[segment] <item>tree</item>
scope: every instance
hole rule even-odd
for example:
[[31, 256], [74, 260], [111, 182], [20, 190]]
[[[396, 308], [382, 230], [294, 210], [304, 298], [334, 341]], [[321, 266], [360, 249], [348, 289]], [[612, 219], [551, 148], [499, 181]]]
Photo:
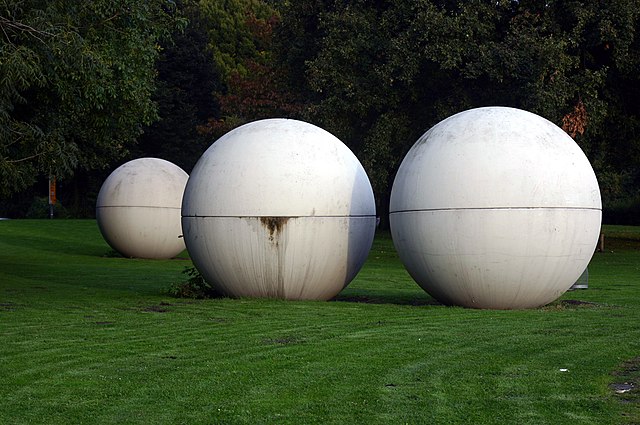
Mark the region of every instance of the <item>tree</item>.
[[[406, 4], [396, 10], [391, 2], [352, 2], [346, 5], [337, 2], [313, 0], [293, 3], [283, 10], [283, 24], [279, 32], [280, 58], [294, 74], [290, 78], [294, 81], [306, 81], [298, 84], [299, 91], [306, 95], [310, 105], [305, 111], [305, 119], [319, 125], [334, 134], [351, 148], [362, 162], [372, 182], [381, 215], [385, 216], [394, 171], [410, 145], [408, 141], [414, 138], [423, 126], [413, 127], [424, 108], [420, 107], [416, 96], [420, 93], [412, 90], [396, 71], [394, 60], [403, 63], [399, 70], [415, 65], [410, 54], [399, 58], [393, 56], [393, 38], [401, 31], [401, 27], [415, 10], [412, 5]], [[430, 86], [430, 80], [424, 80], [424, 86]]]
[[[219, 57], [233, 57], [233, 63], [222, 64], [225, 84], [226, 88], [216, 94], [220, 107], [220, 116], [211, 117], [206, 125], [200, 126], [200, 131], [212, 138], [217, 138], [234, 128], [247, 122], [260, 119], [278, 117], [293, 118], [298, 117], [303, 107], [287, 78], [289, 74], [283, 70], [282, 64], [278, 63], [274, 54], [274, 32], [280, 21], [278, 12], [265, 3], [257, 1], [246, 1], [237, 0], [218, 5], [216, 14], [210, 15], [223, 22], [232, 20], [237, 24], [233, 31], [237, 39], [233, 43], [228, 33], [223, 39], [224, 43], [215, 42], [221, 35], [217, 32], [210, 33], [211, 44], [217, 46], [214, 52]], [[225, 26], [221, 23], [213, 28]], [[244, 46], [241, 51], [236, 46]], [[204, 13], [209, 13], [207, 8]]]
[[169, 160], [189, 172], [211, 142], [209, 137], [200, 133], [197, 128], [205, 124], [210, 117], [219, 115], [219, 107], [215, 94], [223, 90], [223, 83], [210, 50], [208, 34], [198, 3], [194, 0], [178, 2], [180, 14], [189, 20], [186, 29], [177, 29], [172, 36], [172, 42], [164, 45], [156, 65], [158, 75], [156, 89], [152, 98], [158, 105], [158, 121], [144, 128], [138, 144], [131, 151], [131, 157], [151, 156]]
[[633, 220], [637, 225], [640, 215], [640, 107], [640, 75], [637, 71], [640, 67], [640, 2], [636, 0], [618, 0], [594, 5], [594, 15], [598, 19], [593, 19], [589, 26], [591, 30], [588, 39], [588, 48], [585, 53], [585, 60], [606, 71], [606, 80], [599, 95], [603, 105], [602, 112], [599, 116], [599, 125], [593, 125], [593, 114], [587, 115], [588, 125], [585, 137], [598, 150], [595, 164], [603, 196], [604, 202], [609, 205], [622, 203], [631, 206], [635, 201], [635, 210], [629, 212], [634, 216]]
[[0, 0], [0, 76], [0, 178], [4, 182], [0, 187], [0, 195], [6, 196], [31, 184], [40, 173], [67, 177], [78, 167], [85, 169], [103, 168], [124, 155], [140, 133], [143, 124], [148, 124], [156, 118], [156, 108], [151, 99], [155, 75], [154, 66], [158, 53], [158, 42], [181, 22], [174, 14], [173, 2], [167, 0], [137, 1], [133, 0], [78, 2], [66, 0], [26, 0], [22, 1]]
[[274, 9], [262, 0], [199, 0], [199, 7], [203, 21], [209, 36], [209, 48], [218, 70], [225, 82], [234, 72], [244, 76], [247, 72], [245, 65], [247, 60], [258, 60], [267, 53], [267, 47], [260, 43], [261, 38], [256, 36], [255, 32], [247, 20], [250, 16], [256, 23], [273, 18]]
[[[294, 80], [306, 82], [300, 86], [310, 102], [306, 117], [333, 132], [353, 149], [367, 169], [382, 208], [386, 206], [395, 170], [408, 149], [423, 132], [443, 118], [471, 107], [498, 105], [522, 108], [546, 117], [571, 133], [590, 158], [600, 176], [614, 164], [616, 169], [639, 169], [638, 94], [637, 58], [638, 0], [619, 0], [605, 4], [596, 0], [568, 1], [479, 0], [467, 2], [439, 0], [355, 1], [304, 0], [290, 3], [284, 10], [279, 45]], [[313, 28], [315, 37], [303, 32]], [[606, 183], [603, 193], [611, 189]]]

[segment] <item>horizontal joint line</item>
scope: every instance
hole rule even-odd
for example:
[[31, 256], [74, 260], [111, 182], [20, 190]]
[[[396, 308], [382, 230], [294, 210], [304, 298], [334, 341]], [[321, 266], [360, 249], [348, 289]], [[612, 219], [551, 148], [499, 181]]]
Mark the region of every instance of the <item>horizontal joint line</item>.
[[462, 208], [435, 208], [415, 209], [395, 211], [391, 211], [390, 214], [400, 213], [415, 212], [445, 211], [472, 210], [555, 210], [553, 209], [562, 210], [588, 210], [601, 211], [601, 208], [585, 207], [464, 207]]
[[248, 215], [244, 216], [238, 215], [183, 215], [182, 218], [376, 218], [376, 215], [320, 215], [298, 216], [290, 216], [268, 215]]

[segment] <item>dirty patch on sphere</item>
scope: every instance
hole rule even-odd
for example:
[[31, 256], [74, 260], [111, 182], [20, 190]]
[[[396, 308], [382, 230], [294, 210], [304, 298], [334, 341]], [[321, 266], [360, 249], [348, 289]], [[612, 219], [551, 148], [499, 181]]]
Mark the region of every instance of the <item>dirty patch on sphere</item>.
[[263, 226], [269, 231], [270, 240], [273, 240], [274, 236], [281, 232], [286, 225], [288, 221], [291, 217], [276, 217], [270, 216], [268, 217], [260, 217], [260, 221]]

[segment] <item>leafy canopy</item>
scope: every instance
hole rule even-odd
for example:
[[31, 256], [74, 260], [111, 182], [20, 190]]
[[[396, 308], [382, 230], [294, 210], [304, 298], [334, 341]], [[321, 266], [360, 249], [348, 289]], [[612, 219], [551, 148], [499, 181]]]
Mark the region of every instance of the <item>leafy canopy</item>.
[[607, 178], [607, 173], [640, 169], [640, 133], [637, 104], [640, 100], [638, 75], [640, 3], [636, 0], [596, 1], [477, 0], [466, 2], [439, 0], [356, 1], [303, 0], [289, 3], [283, 8], [279, 44], [283, 62], [293, 74], [288, 79], [296, 81], [311, 103], [305, 117], [334, 133], [354, 150], [367, 170], [382, 207], [386, 205], [394, 173], [407, 150], [424, 131], [446, 117], [469, 108], [496, 105], [517, 107], [539, 114], [563, 127], [574, 137], [592, 161], [601, 181], [605, 199], [619, 189], [615, 187], [619, 179]]
[[173, 2], [166, 0], [139, 1], [135, 0], [95, 0], [90, 2], [65, 0], [0, 0], [0, 181], [0, 195], [7, 195], [30, 185], [40, 173], [62, 176], [70, 174], [77, 167], [92, 169], [105, 167], [116, 158], [122, 157], [140, 133], [142, 125], [152, 122], [156, 117], [156, 108], [150, 97], [154, 87], [155, 72], [154, 67], [159, 51], [158, 41], [169, 34], [171, 29], [182, 23], [175, 15]]

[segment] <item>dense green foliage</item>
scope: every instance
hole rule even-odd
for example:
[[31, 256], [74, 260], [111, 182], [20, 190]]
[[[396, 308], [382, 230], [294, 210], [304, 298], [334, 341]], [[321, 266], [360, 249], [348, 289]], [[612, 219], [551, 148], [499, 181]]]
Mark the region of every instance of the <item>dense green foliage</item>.
[[640, 54], [636, 33], [639, 26], [640, 4], [637, 0], [600, 1], [498, 1], [449, 2], [445, 1], [342, 2], [309, 0], [291, 3], [284, 11], [281, 31], [283, 59], [296, 74], [292, 79], [305, 81], [312, 100], [307, 117], [333, 132], [355, 150], [370, 174], [378, 196], [387, 194], [397, 165], [413, 142], [425, 131], [441, 119], [468, 108], [495, 105], [519, 107], [544, 116], [567, 130], [587, 153], [599, 175], [605, 201], [611, 201], [621, 194], [637, 191], [640, 144], [638, 121], [639, 81], [637, 71]]
[[258, 61], [270, 53], [261, 42], [260, 38], [256, 37], [252, 25], [272, 18], [274, 11], [266, 2], [258, 0], [228, 0], [224, 1], [212, 0], [199, 0], [199, 8], [204, 19], [209, 36], [209, 47], [214, 60], [223, 77], [227, 78], [236, 73], [245, 74], [249, 71], [246, 67], [246, 62], [251, 60]]
[[[367, 263], [356, 279], [332, 302], [296, 302], [222, 299], [208, 300], [176, 299], [163, 294], [172, 283], [183, 279], [188, 260], [135, 260], [114, 256], [101, 237], [94, 220], [0, 220], [0, 422], [10, 424], [128, 423], [257, 424], [429, 423], [434, 424], [631, 424], [640, 421], [640, 405], [623, 401], [638, 400], [640, 337], [640, 268], [640, 227], [607, 227], [606, 253], [596, 253], [590, 266], [589, 289], [568, 293], [548, 307], [524, 311], [482, 311], [440, 306], [411, 280], [399, 262], [388, 234], [378, 235]], [[634, 382], [637, 388], [630, 393], [616, 395], [610, 384]]]
[[210, 138], [198, 132], [198, 127], [205, 125], [210, 117], [220, 115], [215, 94], [224, 89], [224, 83], [209, 47], [210, 40], [208, 29], [211, 25], [194, 0], [182, 1], [180, 12], [190, 22], [184, 30], [178, 29], [172, 35], [172, 41], [162, 49], [156, 66], [158, 73], [156, 89], [152, 99], [158, 104], [158, 121], [145, 128], [138, 144], [132, 148], [130, 158], [147, 156], [167, 159], [190, 173], [198, 158], [210, 144]]
[[150, 96], [154, 89], [155, 61], [158, 55], [158, 42], [177, 24], [173, 15], [172, 2], [161, 0], [142, 2], [132, 0], [77, 2], [58, 0], [3, 0], [0, 4], [0, 73], [2, 80], [0, 90], [0, 195], [6, 195], [32, 184], [39, 174], [67, 176], [76, 168], [93, 169], [106, 167], [122, 156], [140, 134], [142, 125], [150, 123], [157, 115]]
[[[228, 2], [201, 1], [202, 12], [214, 30], [210, 32], [210, 41], [213, 48], [213, 56], [217, 58], [220, 71], [223, 77], [224, 88], [216, 93], [220, 108], [220, 114], [211, 118], [206, 125], [200, 126], [199, 130], [213, 140], [240, 125], [258, 119], [277, 117], [297, 117], [302, 107], [300, 97], [293, 92], [287, 79], [289, 75], [285, 72], [283, 63], [276, 61], [274, 42], [274, 30], [281, 23], [278, 11], [265, 2], [250, 0], [237, 0]], [[235, 24], [233, 32], [219, 30], [228, 26], [232, 20]], [[226, 60], [220, 64], [222, 50], [234, 61]], [[230, 34], [235, 34], [236, 42], [234, 46], [229, 45]]]
[[[384, 219], [393, 178], [405, 153], [420, 135], [443, 118], [469, 108], [493, 105], [513, 106], [538, 113], [565, 129], [585, 151], [596, 171], [603, 196], [606, 220], [629, 223], [640, 219], [640, 75], [640, 0], [556, 0], [552, 1], [478, 0], [462, 2], [443, 0], [356, 1], [316, 0], [212, 0], [88, 2], [27, 0], [15, 2], [5, 0], [0, 9], [0, 65], [4, 81], [0, 89], [0, 168], [3, 197], [31, 182], [36, 174], [77, 172], [75, 178], [61, 179], [61, 197], [73, 214], [86, 214], [106, 173], [96, 168], [113, 169], [123, 161], [146, 155], [172, 160], [189, 172], [203, 151], [220, 135], [247, 121], [272, 117], [302, 118], [329, 130], [346, 143], [361, 160], [372, 180], [380, 214]], [[19, 204], [30, 205], [33, 192], [0, 202], [0, 214]], [[188, 25], [182, 29], [178, 15], [186, 17]], [[12, 208], [12, 214], [27, 208]]]

